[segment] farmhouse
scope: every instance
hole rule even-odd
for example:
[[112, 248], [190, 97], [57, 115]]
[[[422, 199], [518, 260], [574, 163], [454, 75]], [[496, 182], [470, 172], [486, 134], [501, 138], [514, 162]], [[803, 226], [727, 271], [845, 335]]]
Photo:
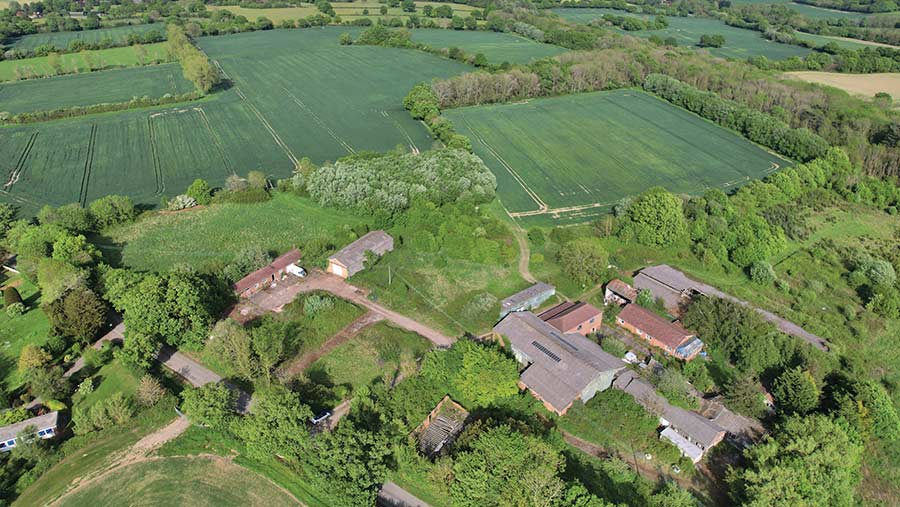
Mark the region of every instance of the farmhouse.
[[539, 282], [519, 292], [508, 297], [501, 302], [501, 306], [500, 319], [501, 319], [511, 312], [530, 310], [536, 308], [555, 294], [555, 287], [542, 282]]
[[665, 399], [657, 393], [651, 384], [644, 380], [635, 372], [628, 370], [619, 375], [612, 386], [630, 395], [647, 410], [657, 415], [663, 429], [660, 433], [660, 438], [668, 441], [679, 448], [683, 456], [688, 457], [694, 463], [699, 462], [707, 451], [716, 445], [724, 438], [726, 431], [715, 423], [694, 412], [670, 405]]
[[301, 276], [303, 272], [302, 268], [296, 264], [299, 260], [301, 256], [300, 250], [293, 249], [277, 258], [270, 264], [251, 273], [234, 284], [233, 287], [235, 294], [243, 298], [248, 297], [277, 281], [282, 279], [288, 274], [292, 274], [296, 276]]
[[43, 415], [35, 417], [33, 417], [11, 425], [0, 427], [0, 452], [5, 452], [9, 451], [16, 446], [16, 441], [19, 436], [26, 428], [33, 427], [35, 431], [34, 434], [42, 439], [48, 439], [54, 437], [56, 434], [59, 413], [54, 411]]
[[599, 345], [580, 334], [572, 333], [564, 334], [531, 312], [512, 312], [493, 328], [494, 334], [505, 340], [517, 360], [525, 367], [520, 376], [520, 386], [529, 389], [534, 396], [543, 402], [547, 409], [562, 416], [575, 401], [579, 399], [584, 403], [591, 399], [597, 392], [606, 390], [611, 385], [614, 375], [626, 366], [623, 362], [602, 350]]
[[605, 288], [604, 299], [604, 304], [612, 304], [623, 305], [635, 302], [638, 292], [636, 289], [619, 279], [614, 279], [609, 282]]
[[349, 278], [365, 268], [366, 252], [370, 251], [375, 255], [380, 256], [393, 250], [393, 238], [382, 230], [377, 230], [368, 233], [343, 248], [328, 259], [327, 272], [331, 273], [343, 278]]
[[602, 321], [602, 311], [587, 303], [581, 302], [564, 302], [540, 314], [540, 318], [560, 331], [564, 333], [578, 333], [585, 336], [595, 332], [600, 328]]
[[633, 303], [625, 306], [616, 318], [618, 324], [624, 328], [646, 340], [653, 346], [663, 349], [666, 353], [686, 361], [691, 361], [701, 350], [704, 344], [696, 336], [678, 323], [670, 322], [651, 311]]
[[453, 442], [463, 429], [469, 414], [463, 407], [454, 401], [447, 394], [438, 404], [415, 431], [418, 438], [420, 452], [432, 459], [437, 456], [443, 448]]
[[727, 299], [742, 305], [751, 307], [761, 315], [766, 320], [774, 324], [784, 333], [801, 339], [824, 351], [828, 350], [827, 342], [822, 338], [807, 331], [799, 326], [768, 311], [754, 307], [745, 301], [736, 298], [709, 285], [697, 282], [689, 278], [682, 272], [668, 265], [657, 265], [644, 268], [634, 277], [635, 288], [649, 290], [655, 299], [662, 298], [668, 311], [674, 314], [680, 313], [682, 306], [692, 298], [698, 296], [709, 296]]

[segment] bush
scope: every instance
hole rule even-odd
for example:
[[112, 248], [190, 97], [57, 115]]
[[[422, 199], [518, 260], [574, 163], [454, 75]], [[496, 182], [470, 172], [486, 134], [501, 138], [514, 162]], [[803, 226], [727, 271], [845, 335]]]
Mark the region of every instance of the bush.
[[702, 47], [721, 48], [725, 43], [725, 36], [718, 34], [709, 35], [711, 34], [703, 34], [700, 38], [698, 46]]
[[150, 375], [144, 375], [141, 379], [135, 394], [136, 399], [142, 406], [148, 407], [156, 405], [167, 393], [167, 391], [156, 378]]
[[181, 194], [168, 201], [166, 208], [170, 211], [176, 211], [191, 208], [197, 206], [197, 201], [192, 197], [185, 194]]
[[22, 303], [14, 303], [8, 306], [7, 306], [5, 311], [7, 316], [11, 318], [17, 317], [24, 314], [26, 311], [26, 306]]
[[311, 317], [315, 316], [324, 311], [328, 311], [334, 308], [335, 302], [333, 297], [322, 295], [314, 294], [306, 297], [304, 301], [303, 308], [304, 314]]
[[8, 306], [12, 304], [22, 304], [23, 301], [18, 290], [14, 287], [11, 286], [4, 289], [3, 294], [4, 298], [5, 306]]
[[749, 278], [755, 283], [762, 286], [770, 286], [776, 279], [776, 274], [771, 264], [765, 261], [760, 260], [752, 263], [749, 268]]
[[197, 178], [187, 189], [185, 195], [193, 198], [198, 205], [205, 205], [210, 203], [212, 196], [212, 189], [209, 184], [209, 183], [202, 179]]

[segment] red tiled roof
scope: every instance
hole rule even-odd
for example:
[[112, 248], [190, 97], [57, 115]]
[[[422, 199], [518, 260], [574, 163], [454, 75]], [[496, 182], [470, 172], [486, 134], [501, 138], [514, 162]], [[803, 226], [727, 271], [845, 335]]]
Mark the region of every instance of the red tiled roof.
[[251, 273], [234, 284], [233, 290], [239, 294], [255, 286], [259, 283], [269, 279], [275, 274], [289, 265], [296, 262], [300, 259], [301, 255], [300, 250], [293, 249], [275, 259], [271, 264], [270, 264]]
[[618, 318], [624, 322], [673, 349], [677, 348], [681, 344], [694, 335], [679, 324], [670, 322], [651, 311], [636, 304], [629, 304], [619, 313]]
[[540, 318], [557, 329], [563, 332], [567, 332], [588, 321], [593, 318], [597, 318], [602, 316], [602, 311], [587, 303], [581, 302], [565, 302], [545, 311], [539, 315]]

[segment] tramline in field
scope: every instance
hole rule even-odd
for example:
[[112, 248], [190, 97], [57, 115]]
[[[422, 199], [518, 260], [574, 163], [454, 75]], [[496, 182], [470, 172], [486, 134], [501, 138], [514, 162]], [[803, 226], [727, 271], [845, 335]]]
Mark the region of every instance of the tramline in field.
[[709, 187], [732, 188], [772, 172], [788, 162], [733, 133], [641, 91], [620, 90], [533, 100], [517, 104], [463, 108], [444, 112], [455, 124], [460, 132], [470, 137], [475, 151], [494, 172], [498, 182], [498, 195], [511, 216], [533, 222], [550, 223], [582, 221], [607, 210], [614, 204], [647, 188], [659, 185], [678, 193], [698, 193]]

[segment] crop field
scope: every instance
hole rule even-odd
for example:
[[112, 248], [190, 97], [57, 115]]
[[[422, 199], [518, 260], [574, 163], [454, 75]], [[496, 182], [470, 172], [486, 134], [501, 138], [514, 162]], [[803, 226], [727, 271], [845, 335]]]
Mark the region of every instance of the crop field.
[[783, 5], [809, 18], [814, 19], [840, 18], [859, 19], [873, 15], [868, 13], [844, 11], [823, 8], [791, 1], [792, 0], [733, 0], [733, 4], [737, 5], [746, 4], [774, 4]]
[[67, 75], [46, 79], [37, 79], [0, 84], [0, 110], [14, 114], [24, 112], [46, 110], [103, 103], [123, 102], [140, 96], [160, 97], [166, 94], [188, 93], [194, 89], [193, 85], [183, 78], [181, 66], [177, 62], [157, 65], [101, 71], [91, 73]]
[[[113, 48], [75, 53], [68, 53], [59, 55], [60, 68], [63, 73], [86, 73], [94, 69], [114, 67], [128, 67], [153, 63], [160, 63], [166, 61], [168, 57], [164, 43]], [[57, 72], [50, 66], [48, 57], [35, 57], [21, 60], [8, 60], [0, 61], [0, 81], [10, 81], [40, 77], [53, 77]]]
[[[179, 194], [196, 178], [206, 178], [214, 185], [222, 185], [229, 174], [260, 170], [276, 178], [288, 176], [297, 160], [306, 155], [318, 164], [361, 150], [385, 151], [401, 145], [409, 149], [429, 149], [433, 141], [425, 129], [402, 108], [401, 101], [413, 84], [470, 70], [469, 66], [416, 51], [371, 47], [340, 46], [337, 39], [342, 27], [305, 30], [278, 30], [202, 39], [201, 44], [229, 75], [234, 86], [197, 103], [91, 116], [61, 121], [5, 127], [0, 138], [0, 171], [4, 172], [0, 200], [19, 205], [23, 213], [35, 213], [42, 204], [84, 203], [111, 193], [129, 195], [142, 205], [158, 205], [161, 199]], [[126, 100], [135, 95], [159, 96], [192, 89], [176, 63], [155, 66], [115, 70], [0, 85], [0, 100], [11, 112]]]
[[618, 90], [533, 100], [518, 104], [471, 107], [445, 111], [461, 133], [471, 137], [475, 151], [497, 176], [499, 198], [510, 215], [529, 223], [562, 223], [587, 219], [607, 210], [618, 201], [653, 186], [663, 186], [675, 193], [698, 193], [709, 187], [730, 188], [770, 173], [787, 162], [769, 153], [734, 133], [638, 90]]
[[851, 94], [859, 95], [870, 98], [880, 92], [886, 92], [893, 97], [900, 97], [900, 74], [895, 73], [867, 74], [844, 74], [810, 71], [786, 72], [787, 77], [834, 87], [841, 89]]
[[199, 507], [210, 506], [293, 506], [301, 504], [288, 493], [268, 480], [223, 458], [217, 457], [169, 457], [163, 459], [141, 462], [120, 468], [85, 487], [61, 498], [57, 505], [71, 507], [82, 506], [134, 504], [135, 499], [140, 499], [139, 504], [145, 506], [191, 505]]
[[45, 44], [51, 44], [60, 49], [65, 49], [74, 40], [82, 40], [86, 42], [95, 43], [107, 38], [116, 43], [124, 42], [131, 33], [143, 34], [155, 30], [165, 37], [165, 26], [161, 24], [145, 24], [143, 25], [130, 25], [92, 30], [69, 32], [52, 32], [26, 35], [12, 41], [9, 46], [15, 49], [32, 49]]
[[434, 142], [420, 123], [413, 120], [401, 105], [402, 99], [414, 84], [434, 78], [446, 77], [470, 70], [469, 66], [416, 51], [362, 46], [340, 46], [336, 38], [347, 28], [329, 27], [323, 29], [299, 30], [278, 30], [199, 39], [199, 43], [211, 58], [218, 62], [232, 81], [234, 90], [257, 116], [257, 123], [266, 127], [289, 159], [294, 160], [306, 156], [319, 163], [362, 150], [386, 150], [400, 145], [413, 150], [428, 149]]
[[553, 45], [539, 43], [516, 35], [503, 33], [478, 31], [460, 31], [440, 29], [419, 29], [412, 32], [413, 41], [426, 44], [435, 48], [444, 48], [457, 47], [470, 54], [483, 53], [489, 62], [498, 64], [505, 62], [524, 64], [536, 59], [557, 55], [567, 50]]
[[[405, 12], [399, 7], [389, 7], [386, 15], [380, 15], [380, 8], [384, 5], [375, 1], [358, 1], [354, 2], [334, 2], [332, 6], [337, 14], [343, 19], [351, 20], [364, 17], [370, 17], [373, 21], [379, 18], [406, 18], [413, 14], [422, 16], [422, 9], [426, 4], [435, 7], [441, 5], [449, 5], [453, 10], [454, 14], [466, 17], [468, 13], [478, 8], [468, 5], [451, 3], [427, 2], [415, 2], [417, 11], [413, 13]], [[206, 6], [211, 10], [227, 10], [237, 15], [241, 15], [254, 22], [258, 17], [266, 17], [278, 26], [284, 19], [295, 20], [319, 13], [318, 9], [313, 5], [279, 8], [251, 8], [236, 6]], [[450, 19], [436, 19], [436, 22], [449, 23]], [[363, 10], [368, 10], [368, 14], [364, 14]]]
[[[702, 34], [719, 34], [725, 36], [726, 42], [722, 48], [707, 48], [711, 54], [725, 58], [743, 59], [754, 56], [764, 56], [776, 60], [808, 54], [811, 50], [802, 47], [770, 41], [762, 37], [760, 32], [730, 26], [712, 18], [692, 18], [668, 16], [669, 26], [662, 30], [651, 30], [627, 32], [611, 26], [618, 32], [649, 39], [650, 35], [657, 35], [663, 38], [674, 37], [681, 46], [696, 47]], [[552, 9], [564, 19], [582, 24], [601, 18], [604, 14], [625, 15], [645, 18], [649, 16], [640, 14], [631, 14], [626, 11], [597, 8], [583, 8], [567, 9]]]

